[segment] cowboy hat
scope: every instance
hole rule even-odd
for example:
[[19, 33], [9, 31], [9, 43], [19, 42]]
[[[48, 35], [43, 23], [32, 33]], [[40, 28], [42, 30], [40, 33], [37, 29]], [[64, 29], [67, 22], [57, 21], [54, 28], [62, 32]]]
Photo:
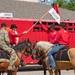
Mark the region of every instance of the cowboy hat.
[[15, 25], [17, 24], [12, 24], [10, 28], [10, 29], [15, 28], [19, 28]]
[[2, 22], [1, 27], [7, 27], [6, 23], [3, 23]]

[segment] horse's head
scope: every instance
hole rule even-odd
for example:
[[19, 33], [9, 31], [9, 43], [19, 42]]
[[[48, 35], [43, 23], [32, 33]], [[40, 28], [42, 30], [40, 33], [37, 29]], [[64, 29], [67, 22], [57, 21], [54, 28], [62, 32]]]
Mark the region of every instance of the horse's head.
[[37, 43], [36, 41], [36, 43], [34, 43], [32, 51], [32, 57], [33, 59], [37, 59], [41, 56], [42, 52], [40, 49], [42, 47], [37, 46], [38, 41]]
[[36, 42], [33, 47], [32, 54], [32, 58], [34, 59], [38, 59], [47, 55], [49, 50], [51, 50], [51, 49], [54, 45], [48, 42], [42, 41], [38, 42]]
[[32, 46], [30, 41], [25, 40], [17, 44], [14, 48], [15, 51], [18, 52], [22, 53], [23, 54], [27, 53], [30, 54], [32, 53]]
[[25, 47], [25, 54], [28, 55], [32, 54], [32, 42], [31, 44], [30, 40], [26, 40], [23, 42], [25, 46], [24, 49]]

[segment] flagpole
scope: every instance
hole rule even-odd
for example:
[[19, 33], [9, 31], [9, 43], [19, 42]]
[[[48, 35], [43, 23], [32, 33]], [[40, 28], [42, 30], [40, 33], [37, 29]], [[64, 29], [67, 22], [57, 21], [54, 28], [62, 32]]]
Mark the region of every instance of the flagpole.
[[39, 20], [35, 22], [36, 23], [32, 25], [27, 31], [28, 33], [38, 22], [48, 14], [48, 12], [46, 12]]
[[[32, 26], [27, 30], [28, 33], [42, 18], [45, 17], [49, 12], [53, 17], [60, 24], [60, 16], [58, 11], [58, 8], [57, 5], [54, 5], [53, 8], [48, 11], [39, 20], [35, 22], [35, 24], [32, 25]], [[56, 9], [55, 8], [56, 7]], [[56, 9], [57, 9], [57, 10]], [[56, 15], [55, 15], [56, 14]]]

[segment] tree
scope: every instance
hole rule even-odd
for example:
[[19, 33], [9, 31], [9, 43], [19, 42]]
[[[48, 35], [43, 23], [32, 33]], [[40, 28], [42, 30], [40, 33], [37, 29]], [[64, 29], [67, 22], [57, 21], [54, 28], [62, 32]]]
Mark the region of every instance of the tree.
[[68, 9], [70, 10], [74, 10], [75, 12], [75, 0], [70, 0], [70, 1], [67, 6]]
[[69, 2], [65, 0], [54, 0], [54, 3], [51, 5], [59, 3], [58, 4], [61, 9], [62, 8], [63, 8], [75, 11], [75, 0], [70, 0]]

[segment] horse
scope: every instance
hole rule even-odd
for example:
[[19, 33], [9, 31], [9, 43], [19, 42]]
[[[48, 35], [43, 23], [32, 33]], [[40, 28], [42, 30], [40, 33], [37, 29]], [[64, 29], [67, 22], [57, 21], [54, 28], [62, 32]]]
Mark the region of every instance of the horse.
[[[36, 43], [33, 48], [32, 53], [32, 57], [33, 59], [37, 59], [41, 60], [43, 67], [44, 68], [49, 69], [48, 70], [50, 75], [56, 74], [54, 75], [58, 75], [58, 70], [66, 70], [73, 69], [75, 72], [75, 60], [74, 62], [75, 58], [75, 53], [74, 52], [75, 48], [71, 48], [67, 50], [66, 55], [68, 55], [68, 59], [70, 60], [66, 61], [68, 60], [61, 60], [61, 55], [62, 54], [61, 51], [63, 50], [61, 50], [58, 52], [52, 55], [55, 57], [59, 54], [60, 54], [59, 59], [60, 57], [60, 60], [59, 61], [55, 59], [56, 65], [56, 70], [52, 71], [54, 70], [50, 69], [47, 68], [50, 68], [50, 66], [48, 58], [48, 53], [54, 46], [54, 44], [49, 43], [51, 42], [40, 41]], [[63, 51], [65, 51], [64, 49]]]
[[10, 55], [5, 52], [2, 50], [0, 50], [0, 52], [1, 52], [5, 53], [3, 55], [5, 58], [2, 60], [0, 57], [0, 75], [1, 75], [2, 72], [6, 72], [7, 74], [8, 75], [17, 75], [17, 73], [19, 66], [22, 54], [26, 54], [24, 53], [27, 52], [31, 54], [31, 48], [32, 50], [31, 45], [31, 43], [29, 41], [25, 40], [19, 43], [14, 47], [13, 47], [16, 53], [16, 55], [14, 65], [17, 69], [17, 71], [8, 71], [7, 69], [9, 65], [9, 63]]

